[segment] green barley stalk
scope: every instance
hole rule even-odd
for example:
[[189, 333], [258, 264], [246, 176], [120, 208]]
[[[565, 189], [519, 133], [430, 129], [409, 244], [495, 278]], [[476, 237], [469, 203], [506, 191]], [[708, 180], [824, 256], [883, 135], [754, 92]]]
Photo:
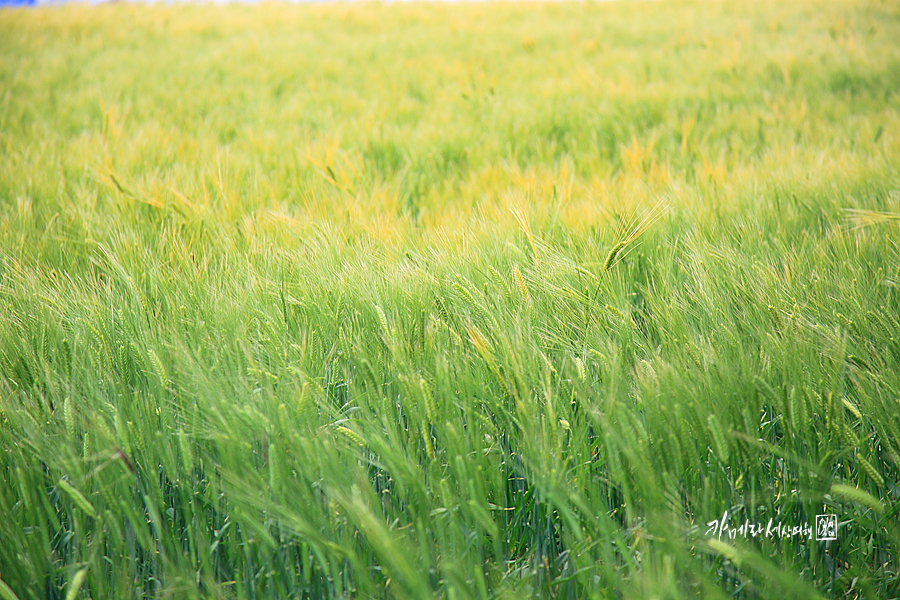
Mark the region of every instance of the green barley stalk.
[[519, 269], [518, 265], [513, 265], [513, 276], [514, 278], [523, 300], [527, 303], [531, 303], [531, 296], [524, 277]]
[[492, 265], [487, 268], [492, 279], [502, 293], [507, 296], [511, 295], [511, 291], [508, 285], [501, 275]]
[[384, 310], [380, 306], [376, 304], [374, 308], [380, 325], [385, 336], [388, 337], [390, 336], [390, 331], [387, 319]]
[[83, 438], [83, 457], [89, 457], [93, 453], [94, 449], [93, 438], [93, 434], [89, 431], [85, 431]]
[[850, 425], [846, 423], [842, 423], [841, 427], [844, 438], [850, 447], [858, 447], [860, 442], [858, 438]]
[[714, 449], [718, 457], [722, 463], [728, 463], [729, 459], [729, 444], [726, 435], [717, 418], [714, 414], [710, 414], [707, 419], [708, 425], [711, 432], [714, 444]]
[[429, 431], [428, 425], [422, 421], [421, 427], [423, 438], [426, 448], [427, 455], [431, 458], [435, 457], [435, 453], [431, 434]]
[[337, 426], [336, 430], [359, 446], [364, 447], [367, 445], [365, 439], [357, 433], [347, 427], [343, 426]]
[[122, 416], [120, 411], [116, 409], [116, 413], [114, 418], [115, 424], [116, 436], [125, 452], [129, 456], [133, 454], [129, 432], [129, 429], [126, 425], [125, 421]]
[[609, 252], [606, 258], [603, 269], [604, 272], [609, 271], [613, 265], [616, 258], [619, 253], [625, 246], [627, 244], [624, 240], [617, 243]]
[[790, 393], [790, 400], [791, 422], [794, 432], [798, 434], [808, 431], [808, 413], [806, 405], [805, 395], [803, 392], [792, 386]]
[[142, 431], [138, 424], [132, 421], [127, 421], [127, 428], [129, 432], [129, 438], [137, 448], [135, 449], [143, 454], [146, 454], [147, 447], [145, 441]]
[[156, 352], [151, 347], [147, 351], [150, 362], [153, 367], [154, 372], [158, 378], [161, 386], [165, 387], [168, 383], [168, 375], [162, 361]]
[[272, 443], [268, 448], [269, 483], [272, 491], [276, 494], [280, 492], [282, 483], [282, 478], [280, 466], [281, 459], [278, 453], [278, 448], [276, 444]]
[[421, 391], [423, 395], [427, 417], [430, 423], [434, 423], [436, 419], [437, 410], [436, 412], [435, 402], [431, 388], [427, 381], [423, 378], [420, 378], [419, 385]]
[[866, 506], [879, 513], [884, 513], [884, 506], [880, 501], [868, 493], [855, 487], [836, 483], [831, 485], [830, 492], [832, 494], [837, 495], [862, 505]]
[[466, 328], [470, 341], [487, 364], [489, 369], [501, 387], [504, 393], [508, 396], [510, 395], [510, 390], [499, 368], [495, 359], [494, 354], [487, 340], [477, 327], [474, 326]]
[[71, 399], [67, 396], [64, 401], [63, 411], [66, 430], [69, 440], [75, 440], [75, 422]]
[[883, 488], [885, 483], [884, 479], [874, 465], [857, 453], [856, 458], [862, 468], [870, 478], [879, 488]]
[[87, 574], [88, 568], [84, 567], [78, 571], [73, 579], [70, 583], [64, 600], [75, 600]]
[[852, 402], [847, 398], [845, 397], [841, 399], [844, 405], [857, 419], [862, 420], [862, 414], [858, 407]]
[[453, 288], [463, 299], [470, 307], [484, 322], [489, 323], [491, 320], [490, 316], [486, 309], [479, 303], [476, 300], [469, 290], [464, 286], [457, 283], [453, 283]]
[[23, 499], [25, 508], [28, 513], [30, 513], [32, 509], [31, 497], [30, 490], [26, 484], [27, 480], [21, 467], [17, 466], [16, 469], [16, 475], [20, 488], [19, 492]]
[[97, 518], [97, 513], [93, 506], [82, 493], [70, 484], [65, 478], [61, 478], [57, 483], [58, 488], [67, 494], [76, 506], [89, 516], [93, 518]]
[[582, 381], [586, 381], [586, 372], [585, 368], [584, 363], [579, 357], [575, 357], [574, 360], [579, 379]]

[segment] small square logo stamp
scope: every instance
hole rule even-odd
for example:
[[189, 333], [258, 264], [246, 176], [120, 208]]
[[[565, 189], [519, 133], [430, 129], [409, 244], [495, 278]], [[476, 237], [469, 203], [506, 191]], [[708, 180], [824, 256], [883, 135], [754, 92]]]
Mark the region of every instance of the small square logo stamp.
[[832, 515], [824, 514], [816, 516], [816, 540], [821, 541], [836, 540], [837, 522], [837, 515]]

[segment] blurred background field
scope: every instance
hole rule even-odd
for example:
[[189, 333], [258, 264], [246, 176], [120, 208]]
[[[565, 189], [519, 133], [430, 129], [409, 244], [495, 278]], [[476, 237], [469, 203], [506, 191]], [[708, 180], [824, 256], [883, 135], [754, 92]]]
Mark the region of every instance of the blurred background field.
[[[714, 598], [900, 598], [900, 118], [900, 7], [889, 1], [675, 2], [143, 5], [63, 6], [0, 10], [0, 589], [0, 598]], [[726, 514], [729, 523], [815, 524], [816, 514], [838, 515], [837, 540], [710, 535], [708, 523]]]

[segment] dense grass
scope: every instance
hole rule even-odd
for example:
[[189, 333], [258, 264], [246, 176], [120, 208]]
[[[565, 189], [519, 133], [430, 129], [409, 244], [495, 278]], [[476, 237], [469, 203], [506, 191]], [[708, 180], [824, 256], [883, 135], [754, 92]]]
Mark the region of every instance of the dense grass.
[[[0, 13], [0, 598], [675, 598], [900, 598], [900, 11], [893, 1], [639, 3], [179, 6], [72, 6]], [[838, 540], [712, 535], [707, 525], [727, 512], [727, 521], [813, 525], [820, 512], [839, 516]]]

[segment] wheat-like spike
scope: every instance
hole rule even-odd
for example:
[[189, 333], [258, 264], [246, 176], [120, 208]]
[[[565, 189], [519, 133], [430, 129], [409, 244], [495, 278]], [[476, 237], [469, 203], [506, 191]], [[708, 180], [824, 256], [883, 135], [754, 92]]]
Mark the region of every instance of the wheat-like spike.
[[335, 429], [361, 447], [365, 447], [366, 443], [364, 439], [358, 434], [352, 430], [344, 426], [339, 426]]
[[798, 398], [798, 392], [796, 388], [792, 386], [789, 395], [789, 403], [791, 423], [793, 429], [795, 433], [801, 432], [800, 406], [802, 403], [802, 398]]
[[338, 340], [340, 344], [341, 350], [344, 356], [350, 356], [351, 344], [349, 343], [349, 339], [342, 325], [339, 328], [339, 335]]
[[66, 593], [65, 600], [75, 600], [86, 577], [88, 571], [88, 567], [84, 567], [78, 571], [70, 583]]
[[852, 402], [847, 398], [845, 397], [841, 399], [844, 405], [857, 419], [862, 420], [862, 414], [858, 407]]
[[17, 466], [16, 469], [16, 477], [20, 487], [19, 492], [25, 504], [26, 514], [31, 514], [32, 506], [30, 490], [26, 483], [25, 475], [21, 467]]
[[863, 470], [878, 487], [883, 488], [885, 483], [883, 478], [874, 465], [857, 453], [856, 458]]
[[884, 449], [888, 459], [896, 465], [900, 465], [900, 457], [894, 449], [890, 445], [884, 444]]
[[133, 340], [128, 340], [128, 346], [132, 360], [138, 365], [136, 365], [139, 370], [143, 372], [148, 370], [147, 361], [145, 358], [143, 353], [139, 351], [138, 347]]
[[435, 458], [435, 453], [432, 438], [427, 426], [424, 422], [421, 423], [422, 433], [426, 448], [426, 451], [429, 458]]
[[694, 343], [687, 342], [684, 347], [690, 359], [693, 361], [698, 368], [703, 369], [704, 365], [703, 357]]
[[810, 408], [809, 410], [807, 395], [801, 390], [797, 390], [797, 404], [796, 408], [797, 410], [795, 427], [796, 431], [809, 431], [810, 423]]
[[424, 378], [420, 378], [419, 382], [419, 386], [422, 392], [424, 400], [426, 412], [426, 415], [429, 421], [433, 423], [436, 419], [436, 409], [432, 391], [428, 383]]
[[288, 427], [290, 423], [290, 418], [288, 412], [287, 407], [285, 403], [280, 403], [278, 407], [278, 419], [280, 424], [284, 427]]
[[168, 384], [168, 375], [162, 362], [158, 355], [152, 348], [148, 348], [148, 357], [156, 375], [159, 379], [161, 385], [164, 387]]
[[774, 401], [777, 399], [778, 395], [772, 386], [764, 379], [758, 376], [754, 377], [754, 381], [759, 391], [763, 393], [769, 401]]
[[679, 469], [680, 473], [683, 469], [683, 465], [684, 455], [682, 445], [679, 438], [679, 434], [674, 430], [670, 432], [669, 438], [675, 450], [670, 455], [677, 461], [676, 465]]
[[490, 275], [494, 282], [500, 290], [503, 293], [507, 296], [511, 295], [511, 291], [508, 285], [501, 275], [493, 266], [489, 266], [488, 269]]
[[282, 480], [280, 466], [280, 457], [278, 454], [278, 448], [275, 443], [271, 443], [268, 447], [269, 484], [272, 491], [277, 494], [281, 489]]
[[606, 456], [601, 458], [605, 458], [609, 466], [609, 470], [615, 480], [622, 481], [624, 474], [619, 447], [612, 431], [607, 431], [604, 442], [603, 447], [606, 451]]
[[812, 418], [815, 413], [814, 400], [805, 390], [801, 390], [802, 396], [801, 395], [802, 401], [801, 405], [803, 410], [802, 417], [802, 422], [804, 431], [809, 431], [812, 423]]
[[455, 331], [449, 323], [444, 323], [438, 319], [438, 323], [442, 326], [446, 328], [449, 335], [454, 345], [457, 346], [462, 343], [462, 339], [460, 335]]
[[439, 312], [439, 318], [448, 323], [450, 320], [446, 307], [443, 301], [439, 296], [435, 300], [435, 304], [437, 304], [438, 314]]
[[83, 453], [84, 457], [89, 457], [93, 452], [93, 435], [89, 431], [84, 433], [83, 440]]
[[388, 322], [385, 314], [383, 310], [380, 306], [376, 304], [375, 307], [376, 314], [385, 336], [387, 336], [390, 334], [390, 330], [388, 326]]
[[575, 357], [574, 360], [579, 379], [585, 382], [586, 378], [586, 372], [585, 368], [584, 363], [579, 357]]
[[487, 364], [489, 369], [500, 385], [506, 395], [510, 395], [510, 391], [503, 377], [497, 364], [492, 350], [483, 335], [477, 327], [473, 326], [467, 329], [470, 341]]
[[114, 422], [115, 421], [116, 436], [121, 444], [123, 449], [127, 455], [131, 455], [132, 451], [131, 442], [128, 429], [120, 413], [117, 410], [115, 416]]
[[[115, 439], [116, 437], [114, 433], [106, 419], [101, 417], [94, 420], [92, 424], [99, 430], [99, 438], [107, 441]], [[98, 438], [96, 434], [94, 436], [94, 442]]]
[[101, 331], [95, 327], [92, 323], [88, 323], [88, 327], [94, 340], [100, 348], [105, 347], [106, 342], [105, 337]]
[[613, 265], [616, 258], [619, 252], [625, 247], [626, 243], [624, 240], [617, 243], [609, 252], [604, 264], [603, 271], [609, 271]]
[[752, 417], [751, 412], [746, 405], [742, 410], [742, 416], [746, 433], [747, 432], [753, 432], [757, 431], [758, 427], [758, 423], [754, 422], [753, 415]]
[[66, 429], [67, 434], [70, 440], [74, 440], [75, 436], [75, 423], [73, 410], [71, 401], [69, 397], [66, 397], [64, 401], [63, 412]]
[[717, 538], [711, 538], [705, 542], [708, 547], [737, 565], [740, 565], [741, 561], [741, 557], [738, 549], [734, 546], [722, 541]]
[[133, 379], [133, 375], [130, 363], [127, 359], [126, 346], [123, 342], [116, 346], [115, 351], [116, 368], [121, 372], [124, 380], [129, 381]]
[[850, 486], [843, 484], [833, 483], [830, 489], [830, 493], [838, 495], [857, 503], [862, 504], [880, 513], [884, 513], [884, 506], [880, 501], [868, 493], [855, 487]]
[[96, 359], [99, 367], [107, 369], [109, 368], [109, 362], [107, 348], [106, 339], [102, 332], [95, 327], [94, 325], [89, 323], [88, 326], [96, 344], [97, 345], [89, 345], [89, 349]]
[[95, 509], [85, 496], [73, 486], [64, 478], [62, 478], [57, 482], [57, 486], [68, 495], [75, 505], [83, 512], [92, 518], [96, 518], [97, 514]]
[[712, 434], [716, 454], [723, 463], [728, 463], [729, 459], [729, 444], [724, 432], [719, 423], [715, 415], [711, 414], [707, 419], [709, 428]]
[[478, 315], [486, 322], [490, 322], [490, 314], [476, 301], [474, 297], [468, 289], [458, 283], [454, 283], [453, 287], [463, 299], [472, 309]]
[[519, 269], [518, 265], [513, 265], [513, 275], [520, 292], [523, 299], [526, 303], [531, 303], [531, 296], [529, 291], [524, 277]]
[[846, 441], [850, 447], [859, 447], [859, 440], [852, 428], [852, 427], [845, 423], [842, 423], [842, 432]]
[[830, 392], [823, 393], [823, 407], [825, 412], [826, 430], [831, 430], [834, 425], [835, 419], [835, 414], [833, 398], [833, 394]]
[[145, 441], [140, 429], [137, 424], [128, 420], [127, 425], [129, 432], [130, 438], [135, 445], [137, 450], [146, 455], [146, 446]]

